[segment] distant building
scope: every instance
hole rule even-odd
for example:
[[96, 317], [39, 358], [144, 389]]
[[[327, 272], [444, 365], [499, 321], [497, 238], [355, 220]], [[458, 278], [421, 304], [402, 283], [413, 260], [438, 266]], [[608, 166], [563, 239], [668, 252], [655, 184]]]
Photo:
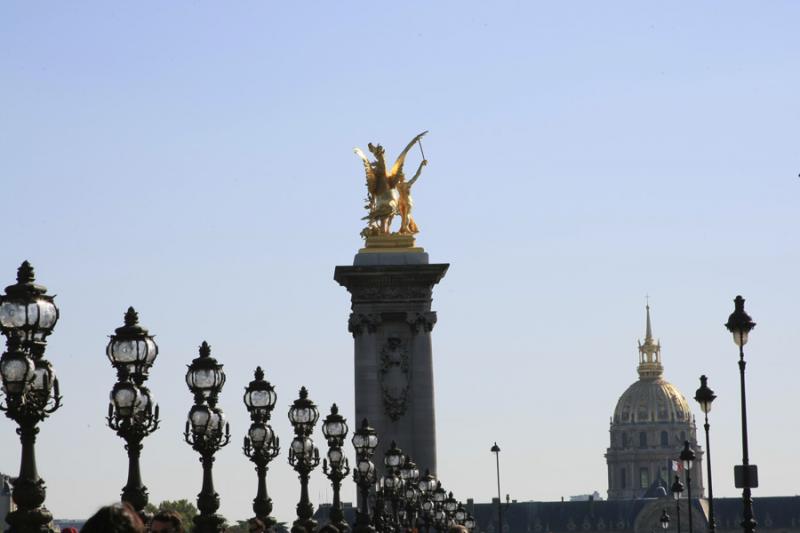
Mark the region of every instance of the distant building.
[[[661, 531], [660, 519], [662, 511], [666, 509], [671, 521], [669, 531], [675, 532], [677, 519], [675, 501], [669, 496], [631, 500], [548, 502], [526, 502], [503, 504], [502, 512], [504, 525], [501, 533], [651, 533]], [[800, 533], [800, 496], [754, 498], [753, 505], [759, 533]], [[741, 533], [742, 500], [738, 498], [715, 498], [714, 505], [717, 533]], [[468, 499], [466, 508], [473, 515], [477, 525], [474, 533], [499, 533], [497, 503], [476, 504]], [[707, 532], [707, 500], [693, 499], [692, 504], [693, 528], [695, 532]], [[682, 531], [687, 531], [686, 501], [681, 501]]]
[[588, 501], [592, 500], [595, 501], [599, 501], [603, 500], [599, 492], [595, 491], [591, 494], [584, 494], [580, 495], [570, 496], [569, 501]]
[[619, 397], [610, 425], [610, 444], [605, 455], [608, 467], [608, 500], [638, 499], [645, 496], [656, 497], [669, 493], [673, 478], [673, 461], [677, 460], [686, 440], [688, 440], [696, 456], [691, 475], [693, 497], [703, 497], [702, 451], [696, 440], [696, 426], [685, 397], [677, 388], [664, 379], [659, 342], [653, 339], [649, 304], [646, 308], [646, 330], [644, 342], [639, 343], [638, 379]]

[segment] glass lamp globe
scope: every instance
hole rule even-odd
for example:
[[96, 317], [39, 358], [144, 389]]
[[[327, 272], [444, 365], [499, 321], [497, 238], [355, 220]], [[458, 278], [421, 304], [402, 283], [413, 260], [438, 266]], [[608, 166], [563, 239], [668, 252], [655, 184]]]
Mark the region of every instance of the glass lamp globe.
[[394, 470], [399, 469], [402, 465], [404, 463], [405, 457], [402, 452], [402, 450], [397, 447], [395, 442], [392, 440], [390, 448], [386, 451], [384, 459], [384, 463], [387, 469]]
[[158, 354], [158, 348], [152, 337], [138, 322], [138, 315], [133, 307], [129, 307], [124, 318], [124, 325], [115, 330], [115, 334], [111, 336], [106, 349], [107, 356], [114, 367], [138, 378], [146, 378], [151, 367]]
[[291, 445], [291, 450], [298, 459], [310, 460], [314, 454], [315, 448], [312, 439], [308, 437], [295, 437], [292, 441]]
[[223, 365], [219, 364], [210, 354], [210, 347], [204, 340], [199, 349], [199, 357], [194, 359], [188, 367], [186, 378], [186, 382], [190, 390], [197, 398], [215, 401], [217, 396], [224, 385], [226, 377], [222, 369]]
[[6, 287], [4, 295], [0, 295], [0, 329], [6, 337], [17, 336], [24, 342], [42, 343], [52, 331], [59, 317], [59, 312], [53, 301], [53, 297], [46, 294], [46, 287], [35, 284], [34, 272], [32, 267], [28, 261], [24, 261], [18, 269], [16, 284]]
[[467, 513], [463, 506], [459, 503], [456, 510], [455, 509], [454, 518], [456, 522], [463, 525], [467, 517]]
[[434, 503], [438, 504], [443, 503], [446, 498], [447, 494], [445, 490], [441, 485], [441, 482], [437, 481], [436, 487], [432, 493], [432, 498]]
[[401, 477], [405, 480], [410, 482], [416, 484], [419, 477], [419, 471], [416, 464], [410, 457], [406, 456], [405, 461], [400, 471]]
[[470, 531], [472, 531], [475, 527], [476, 523], [474, 519], [471, 515], [468, 514], [465, 520], [463, 525]]
[[0, 358], [0, 377], [2, 377], [3, 389], [9, 396], [16, 397], [20, 397], [30, 389], [32, 382], [35, 378], [35, 367], [34, 363], [19, 347], [19, 338], [13, 337], [6, 352]]
[[712, 404], [716, 396], [713, 391], [707, 385], [707, 377], [703, 374], [700, 378], [701, 384], [700, 388], [697, 389], [695, 399], [700, 405], [702, 411], [707, 415], [711, 410]]
[[663, 530], [667, 530], [669, 528], [670, 520], [669, 516], [666, 511], [666, 509], [663, 509], [662, 512], [660, 519], [660, 524]]
[[378, 438], [374, 429], [370, 427], [366, 418], [362, 422], [361, 426], [355, 431], [351, 441], [356, 451], [357, 455], [371, 457], [378, 445]]
[[302, 387], [299, 394], [299, 398], [295, 400], [289, 411], [288, 416], [297, 434], [307, 435], [311, 433], [319, 417], [319, 412], [314, 403], [308, 399], [308, 392], [306, 388]]
[[684, 448], [681, 452], [679, 457], [683, 464], [684, 469], [688, 471], [692, 469], [694, 458], [695, 460], [695, 454], [691, 448], [689, 441], [685, 441]]
[[110, 401], [113, 403], [117, 416], [121, 418], [128, 418], [132, 417], [137, 403], [141, 402], [140, 393], [137, 387], [131, 382], [125, 381], [116, 383], [113, 388], [110, 395]]
[[453, 514], [457, 510], [458, 506], [457, 500], [453, 497], [453, 493], [451, 491], [445, 501], [444, 499], [443, 506], [444, 510], [449, 514]]
[[211, 408], [206, 405], [194, 405], [190, 410], [188, 417], [188, 421], [194, 434], [202, 436], [207, 434], [209, 432], [209, 428], [211, 424], [212, 412]]
[[343, 462], [344, 458], [341, 448], [335, 447], [333, 448], [329, 448], [327, 455], [328, 460], [334, 469], [338, 468]]
[[254, 378], [245, 389], [244, 402], [249, 412], [253, 415], [262, 416], [268, 419], [275, 405], [277, 398], [274, 388], [269, 382], [264, 379], [264, 373], [260, 366], [255, 369]]
[[427, 468], [425, 474], [418, 482], [418, 487], [420, 491], [426, 494], [435, 490], [436, 486], [436, 481], [435, 477], [431, 475], [429, 470]]
[[250, 425], [248, 432], [248, 436], [254, 449], [261, 450], [272, 441], [273, 433], [269, 426], [261, 422], [257, 422]]
[[341, 446], [348, 433], [348, 427], [344, 418], [339, 413], [337, 405], [333, 404], [331, 408], [331, 412], [325, 419], [322, 425], [322, 431], [325, 437], [331, 446]]
[[732, 333], [735, 344], [741, 348], [747, 343], [748, 339], [749, 333], [756, 325], [752, 320], [750, 316], [745, 312], [744, 307], [745, 300], [740, 294], [734, 299], [735, 307], [735, 311], [730, 315], [725, 327]]

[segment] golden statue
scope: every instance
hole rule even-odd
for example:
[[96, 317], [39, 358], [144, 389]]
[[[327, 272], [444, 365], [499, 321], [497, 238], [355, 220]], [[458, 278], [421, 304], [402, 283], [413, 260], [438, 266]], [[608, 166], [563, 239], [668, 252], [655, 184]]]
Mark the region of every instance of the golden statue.
[[[419, 231], [411, 215], [413, 203], [410, 193], [412, 187], [420, 175], [423, 167], [427, 165], [427, 160], [423, 159], [412, 179], [406, 182], [403, 167], [407, 153], [428, 132], [426, 131], [414, 137], [400, 154], [387, 174], [384, 148], [380, 145], [368, 144], [368, 149], [376, 159], [372, 163], [358, 147], [353, 150], [362, 159], [365, 169], [368, 193], [365, 207], [369, 213], [362, 219], [367, 220], [367, 225], [360, 234], [369, 241], [371, 237], [395, 235], [399, 234], [411, 236]], [[392, 219], [399, 214], [401, 218], [401, 228], [394, 235], [391, 231]], [[413, 243], [413, 237], [409, 242]]]

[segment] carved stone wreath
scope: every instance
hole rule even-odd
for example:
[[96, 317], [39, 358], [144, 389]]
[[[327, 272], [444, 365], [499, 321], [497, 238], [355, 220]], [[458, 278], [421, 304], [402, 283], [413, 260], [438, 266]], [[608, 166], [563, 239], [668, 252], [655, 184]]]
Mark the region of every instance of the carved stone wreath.
[[409, 359], [407, 350], [404, 345], [402, 339], [395, 337], [389, 337], [380, 352], [380, 380], [385, 412], [394, 422], [406, 413], [409, 387]]

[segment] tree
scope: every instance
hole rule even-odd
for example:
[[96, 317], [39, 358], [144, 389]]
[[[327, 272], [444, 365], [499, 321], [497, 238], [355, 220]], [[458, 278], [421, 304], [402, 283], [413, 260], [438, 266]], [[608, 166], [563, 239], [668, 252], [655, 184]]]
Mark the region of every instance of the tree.
[[198, 513], [196, 506], [192, 503], [185, 499], [172, 501], [168, 500], [162, 501], [157, 507], [152, 504], [148, 504], [145, 509], [146, 512], [154, 514], [161, 511], [171, 511], [176, 513], [180, 516], [183, 527], [187, 532], [193, 530], [193, 519]]

